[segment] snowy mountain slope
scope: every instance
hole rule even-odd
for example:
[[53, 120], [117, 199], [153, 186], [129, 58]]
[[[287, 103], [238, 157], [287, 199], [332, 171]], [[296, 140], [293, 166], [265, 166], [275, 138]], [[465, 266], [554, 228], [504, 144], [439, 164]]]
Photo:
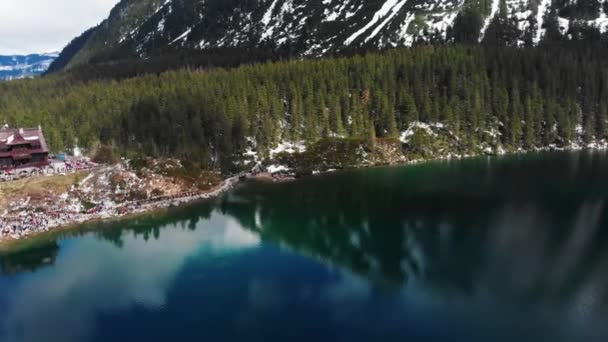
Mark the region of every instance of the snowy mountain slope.
[[119, 38], [127, 35], [155, 14], [168, 0], [122, 0], [112, 9], [108, 18], [90, 32], [89, 36], [78, 52], [74, 53], [67, 65], [72, 66], [78, 64], [82, 64], [87, 62], [96, 55], [109, 49], [117, 46], [122, 42]]
[[474, 8], [484, 21], [478, 29], [480, 41], [497, 16], [504, 15], [521, 30], [518, 45], [526, 42], [539, 43], [545, 35], [546, 20], [549, 14], [556, 16], [562, 34], [568, 36], [573, 26], [593, 26], [605, 33], [608, 29], [608, 0], [252, 0], [248, 1], [230, 0], [122, 0], [73, 59], [70, 65], [84, 63], [96, 56], [103, 56], [102, 60], [130, 57], [144, 57], [181, 49], [201, 50], [231, 47], [265, 46], [286, 47], [300, 55], [318, 56], [360, 47], [377, 48], [408, 46], [419, 40], [447, 39], [458, 15], [466, 9]]
[[22, 56], [21, 55], [9, 56], [0, 56], [0, 80], [7, 80], [31, 77], [44, 73], [55, 59], [58, 55], [58, 53], [49, 53], [47, 54], [34, 54]]

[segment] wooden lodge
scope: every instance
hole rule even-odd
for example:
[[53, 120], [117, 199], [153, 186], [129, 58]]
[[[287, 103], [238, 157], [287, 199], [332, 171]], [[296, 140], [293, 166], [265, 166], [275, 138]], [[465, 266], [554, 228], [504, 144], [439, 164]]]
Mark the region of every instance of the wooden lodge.
[[0, 170], [4, 170], [33, 167], [44, 167], [48, 165], [48, 159], [49, 151], [44, 136], [40, 127], [29, 129], [16, 129], [5, 127], [0, 130]]

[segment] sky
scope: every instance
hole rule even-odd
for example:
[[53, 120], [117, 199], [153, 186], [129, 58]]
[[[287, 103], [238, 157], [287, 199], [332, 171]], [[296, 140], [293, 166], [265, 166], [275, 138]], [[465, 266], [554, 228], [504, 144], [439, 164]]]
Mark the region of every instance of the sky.
[[60, 51], [67, 43], [90, 27], [94, 26], [107, 17], [111, 9], [120, 0], [0, 0], [0, 55], [39, 53]]

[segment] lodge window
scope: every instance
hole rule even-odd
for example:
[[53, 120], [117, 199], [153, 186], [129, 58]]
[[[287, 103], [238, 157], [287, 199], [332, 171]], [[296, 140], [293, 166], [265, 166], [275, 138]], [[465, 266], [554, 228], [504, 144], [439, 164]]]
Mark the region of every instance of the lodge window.
[[4, 167], [11, 166], [12, 164], [12, 160], [9, 158], [0, 158], [0, 167]]
[[45, 156], [41, 154], [35, 154], [31, 156], [31, 161], [34, 162], [38, 162], [43, 161]]
[[29, 150], [28, 146], [20, 145], [18, 146], [13, 146], [13, 149], [12, 147], [11, 151], [16, 152], [24, 152]]

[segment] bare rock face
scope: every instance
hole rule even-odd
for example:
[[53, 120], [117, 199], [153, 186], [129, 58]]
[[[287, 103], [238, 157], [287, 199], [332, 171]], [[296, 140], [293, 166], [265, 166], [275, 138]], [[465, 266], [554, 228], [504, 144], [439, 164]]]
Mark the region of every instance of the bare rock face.
[[[589, 27], [604, 33], [608, 28], [607, 3], [603, 0], [552, 1], [546, 0], [490, 0], [486, 1], [450, 0], [264, 0], [251, 1], [201, 0], [122, 0], [112, 11], [108, 19], [99, 25], [76, 49], [72, 46], [62, 56], [63, 64], [69, 67], [88, 62], [127, 58], [145, 58], [183, 50], [190, 51], [214, 51], [218, 49], [263, 47], [288, 52], [293, 56], [319, 56], [361, 48], [374, 49], [411, 45], [419, 41], [456, 41], [464, 39], [476, 41], [503, 39], [505, 31], [509, 31], [507, 45], [537, 44], [547, 37], [558, 35], [571, 40]], [[509, 30], [501, 30], [500, 25], [509, 25]]]

